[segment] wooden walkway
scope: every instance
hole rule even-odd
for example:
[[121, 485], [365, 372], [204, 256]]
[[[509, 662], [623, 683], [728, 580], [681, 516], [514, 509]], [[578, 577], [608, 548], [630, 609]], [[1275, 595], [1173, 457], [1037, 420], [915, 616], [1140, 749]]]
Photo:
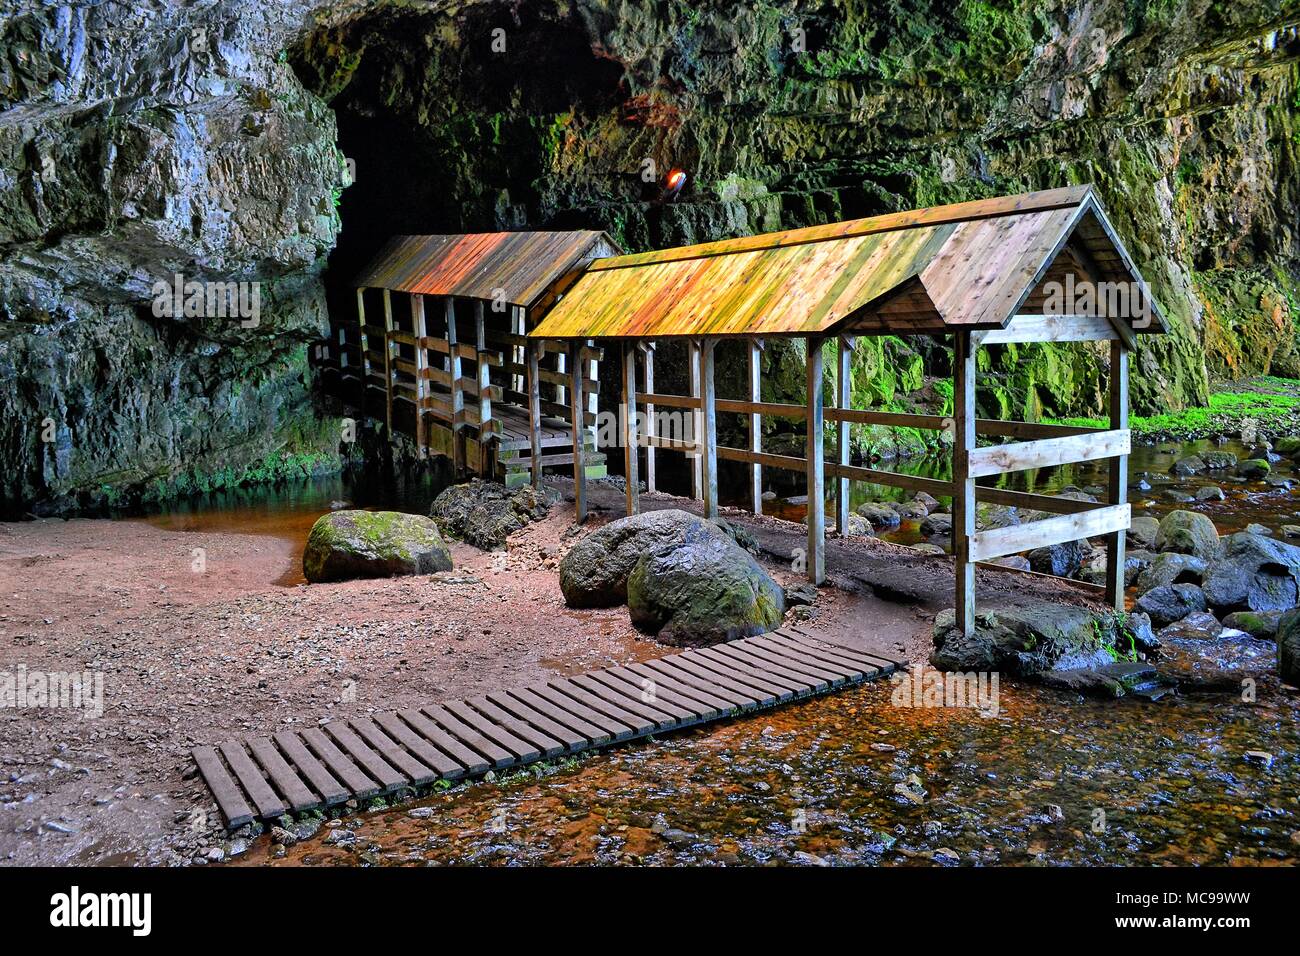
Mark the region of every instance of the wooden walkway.
[[301, 812], [429, 784], [440, 779], [455, 780], [660, 733], [669, 732], [867, 682], [896, 671], [899, 662], [824, 641], [789, 626], [772, 633], [516, 689], [413, 709], [333, 721], [320, 727], [197, 747], [192, 755], [231, 829], [258, 818], [271, 820], [287, 812]]

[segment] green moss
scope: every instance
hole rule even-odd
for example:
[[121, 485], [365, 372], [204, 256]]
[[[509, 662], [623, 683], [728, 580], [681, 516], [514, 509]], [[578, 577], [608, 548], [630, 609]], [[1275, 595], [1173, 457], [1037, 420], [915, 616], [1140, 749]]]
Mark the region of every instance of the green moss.
[[[1130, 429], [1137, 436], [1165, 435], [1193, 437], [1217, 431], [1228, 431], [1240, 428], [1243, 422], [1252, 421], [1263, 427], [1291, 422], [1300, 409], [1300, 381], [1265, 377], [1253, 382], [1261, 387], [1286, 388], [1292, 390], [1288, 395], [1265, 392], [1219, 392], [1211, 395], [1209, 405], [1155, 416], [1130, 416]], [[1072, 425], [1080, 427], [1106, 427], [1107, 422], [1099, 417], [1048, 418], [1049, 423]]]

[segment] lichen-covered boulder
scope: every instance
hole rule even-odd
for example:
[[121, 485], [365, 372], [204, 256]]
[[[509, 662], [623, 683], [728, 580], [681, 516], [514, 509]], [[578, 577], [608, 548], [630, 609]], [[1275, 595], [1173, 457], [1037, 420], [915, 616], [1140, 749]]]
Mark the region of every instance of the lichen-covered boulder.
[[1166, 515], [1160, 523], [1155, 544], [1158, 551], [1191, 554], [1206, 560], [1213, 559], [1219, 548], [1219, 535], [1212, 521], [1204, 515], [1186, 510], [1175, 510]]
[[886, 530], [898, 527], [901, 522], [901, 518], [898, 512], [884, 504], [879, 502], [865, 502], [856, 509], [857, 514], [866, 519], [875, 530]]
[[978, 530], [994, 529], [1020, 525], [1022, 520], [1017, 508], [1012, 506], [985, 504], [976, 504], [976, 526]]
[[1156, 519], [1149, 517], [1134, 517], [1126, 534], [1126, 543], [1133, 548], [1149, 550], [1154, 548], [1159, 529], [1159, 523]]
[[1089, 550], [1086, 541], [1076, 540], [1037, 548], [1029, 553], [1028, 558], [1032, 569], [1036, 572], [1064, 577], [1071, 577], [1078, 573]]
[[1205, 596], [1200, 588], [1192, 584], [1167, 584], [1152, 589], [1141, 596], [1136, 603], [1136, 609], [1150, 616], [1151, 621], [1158, 627], [1180, 620], [1194, 612], [1205, 611], [1207, 606]]
[[1186, 477], [1197, 474], [1205, 469], [1206, 465], [1203, 459], [1195, 455], [1190, 455], [1178, 459], [1171, 468], [1173, 474]]
[[1279, 620], [1277, 630], [1277, 639], [1279, 674], [1283, 681], [1294, 686], [1300, 686], [1300, 607], [1287, 612]]
[[1228, 628], [1243, 631], [1258, 639], [1266, 639], [1271, 640], [1276, 638], [1280, 620], [1283, 615], [1281, 611], [1238, 611], [1227, 614], [1223, 619], [1223, 625]]
[[303, 556], [304, 575], [310, 583], [416, 574], [428, 574], [452, 569], [452, 560], [435, 521], [422, 516], [395, 512], [378, 512], [344, 510], [322, 516], [312, 528]]
[[528, 485], [508, 490], [504, 485], [475, 478], [467, 483], [452, 486], [440, 493], [431, 506], [430, 516], [437, 521], [443, 532], [484, 550], [504, 550], [508, 536], [531, 522], [544, 518], [549, 512], [550, 502], [544, 493]]
[[1136, 583], [1138, 593], [1142, 594], [1162, 585], [1187, 583], [1200, 585], [1208, 563], [1195, 555], [1170, 552], [1164, 552], [1151, 559], [1138, 575]]
[[922, 520], [920, 526], [921, 533], [929, 537], [946, 537], [951, 535], [953, 519], [950, 514], [940, 513], [932, 513]]
[[627, 580], [627, 598], [632, 624], [672, 645], [705, 645], [768, 632], [781, 624], [785, 609], [784, 591], [746, 551], [724, 536], [708, 535], [680, 544], [669, 544], [640, 557]]
[[1200, 457], [1208, 470], [1222, 470], [1234, 467], [1237, 463], [1237, 456], [1230, 452], [1216, 450], [1201, 453]]
[[955, 614], [950, 608], [936, 615], [933, 633], [935, 649], [929, 660], [935, 667], [946, 670], [967, 671], [996, 670], [1024, 677], [1037, 677], [1049, 671], [1104, 667], [1114, 661], [1113, 648], [1124, 641], [1114, 615], [1097, 614], [1084, 607], [1029, 598], [1009, 598], [994, 612], [978, 612], [974, 636], [966, 637], [955, 629]]
[[729, 527], [677, 509], [667, 509], [646, 512], [613, 521], [593, 532], [572, 547], [560, 563], [560, 586], [569, 607], [608, 607], [626, 603], [628, 578], [640, 557], [668, 545], [680, 545], [712, 539], [733, 540]]
[[1271, 467], [1268, 461], [1262, 458], [1250, 458], [1239, 463], [1236, 469], [1236, 475], [1253, 480], [1261, 480], [1269, 475]]
[[1300, 549], [1276, 539], [1246, 532], [1239, 532], [1224, 539], [1221, 554], [1208, 564], [1204, 576], [1203, 587], [1208, 606], [1218, 612], [1245, 610], [1254, 611], [1283, 611], [1296, 607], [1300, 593]]

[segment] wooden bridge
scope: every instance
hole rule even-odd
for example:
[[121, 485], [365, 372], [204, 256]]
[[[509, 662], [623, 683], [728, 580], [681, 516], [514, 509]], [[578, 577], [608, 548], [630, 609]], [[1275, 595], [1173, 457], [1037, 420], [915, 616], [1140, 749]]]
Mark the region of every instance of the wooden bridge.
[[492, 691], [478, 697], [328, 722], [322, 727], [235, 740], [195, 749], [193, 756], [229, 827], [236, 828], [255, 819], [274, 820], [283, 814], [330, 807], [352, 799], [368, 799], [445, 780], [456, 780], [732, 717], [870, 681], [894, 672], [902, 662], [827, 642], [795, 627], [768, 634], [511, 690]]

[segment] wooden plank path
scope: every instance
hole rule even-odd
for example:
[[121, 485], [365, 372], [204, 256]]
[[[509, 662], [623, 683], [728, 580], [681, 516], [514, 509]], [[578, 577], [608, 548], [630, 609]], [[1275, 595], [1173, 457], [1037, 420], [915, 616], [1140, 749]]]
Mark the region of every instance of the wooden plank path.
[[256, 819], [272, 820], [288, 812], [307, 811], [429, 784], [440, 779], [455, 780], [739, 715], [870, 681], [894, 672], [902, 663], [870, 653], [833, 644], [792, 626], [771, 633], [526, 687], [409, 709], [332, 721], [320, 727], [197, 747], [192, 756], [231, 829]]

